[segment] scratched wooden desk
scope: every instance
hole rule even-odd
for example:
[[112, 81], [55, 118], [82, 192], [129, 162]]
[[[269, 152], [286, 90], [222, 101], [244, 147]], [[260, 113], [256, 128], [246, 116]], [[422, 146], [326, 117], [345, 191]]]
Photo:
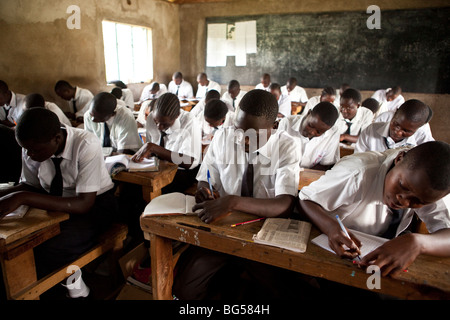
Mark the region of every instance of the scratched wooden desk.
[[48, 212], [43, 210], [35, 209], [30, 209], [28, 213], [22, 218], [18, 219], [4, 219], [0, 220], [0, 259], [8, 300], [23, 289], [31, 285], [37, 281], [33, 248], [60, 233], [60, 223], [65, 220], [69, 219], [69, 215], [65, 213]]
[[[231, 224], [248, 220], [254, 217], [246, 214], [234, 213], [224, 219], [208, 225], [204, 223], [196, 216], [175, 216], [141, 217], [141, 226], [146, 239], [150, 240], [150, 251], [151, 255], [153, 298], [168, 300], [172, 298], [173, 271], [174, 261], [172, 253], [172, 239], [193, 245], [283, 268], [316, 277], [323, 278], [350, 286], [369, 290], [366, 283], [371, 275], [354, 265], [351, 261], [342, 259], [335, 255], [309, 242], [306, 253], [298, 253], [274, 247], [253, 243], [252, 236], [260, 230], [263, 221], [231, 228]], [[407, 273], [402, 273], [398, 278], [382, 277], [380, 281], [381, 287], [377, 292], [404, 299], [450, 299], [450, 258], [442, 258], [426, 256], [419, 256], [409, 268]], [[319, 235], [319, 231], [313, 227], [310, 239]]]
[[154, 198], [160, 195], [162, 188], [166, 186], [172, 182], [178, 169], [178, 165], [165, 161], [161, 160], [159, 164], [159, 170], [154, 172], [130, 172], [124, 171], [120, 172], [113, 177], [113, 180], [118, 181], [136, 184], [142, 186], [143, 198], [146, 202], [150, 202]]

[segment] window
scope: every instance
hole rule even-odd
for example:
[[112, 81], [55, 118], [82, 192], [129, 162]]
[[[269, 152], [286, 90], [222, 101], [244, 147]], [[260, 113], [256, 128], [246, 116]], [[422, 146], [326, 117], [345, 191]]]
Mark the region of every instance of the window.
[[145, 27], [135, 26], [107, 21], [103, 21], [103, 31], [106, 73], [106, 78], [107, 82], [119, 80], [125, 83], [132, 83], [149, 82], [153, 77], [153, 63], [152, 40], [152, 33], [151, 29]]

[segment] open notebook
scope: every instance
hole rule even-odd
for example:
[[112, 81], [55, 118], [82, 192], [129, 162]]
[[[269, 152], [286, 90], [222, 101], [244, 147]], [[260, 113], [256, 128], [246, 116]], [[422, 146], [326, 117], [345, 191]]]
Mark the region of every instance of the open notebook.
[[147, 205], [143, 213], [143, 216], [158, 215], [177, 215], [194, 214], [192, 207], [196, 204], [194, 196], [187, 195], [180, 193], [169, 193], [155, 198]]
[[155, 157], [150, 158], [146, 159], [139, 163], [132, 161], [130, 155], [121, 154], [114, 156], [106, 157], [105, 160], [106, 167], [110, 175], [114, 175], [121, 171], [127, 170], [130, 172], [153, 171], [159, 171], [159, 160]]

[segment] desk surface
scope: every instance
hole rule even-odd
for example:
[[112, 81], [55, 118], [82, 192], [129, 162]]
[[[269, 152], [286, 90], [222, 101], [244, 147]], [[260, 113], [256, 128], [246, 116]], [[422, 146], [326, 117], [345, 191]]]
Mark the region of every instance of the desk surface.
[[[186, 243], [284, 268], [309, 275], [326, 279], [367, 290], [367, 281], [371, 275], [354, 265], [351, 261], [345, 260], [309, 242], [306, 253], [298, 253], [274, 247], [253, 243], [252, 236], [260, 230], [263, 222], [257, 222], [232, 228], [230, 224], [251, 220], [255, 216], [238, 213], [233, 213], [227, 217], [212, 224], [205, 224], [196, 216], [177, 216], [141, 217], [141, 227], [147, 239], [153, 236], [168, 239], [178, 240]], [[405, 299], [450, 299], [450, 258], [442, 258], [426, 256], [419, 256], [409, 268], [409, 272], [401, 274], [398, 278], [385, 277], [381, 278], [381, 288], [378, 292]], [[313, 227], [310, 240], [321, 233]], [[160, 273], [155, 277], [161, 277]]]

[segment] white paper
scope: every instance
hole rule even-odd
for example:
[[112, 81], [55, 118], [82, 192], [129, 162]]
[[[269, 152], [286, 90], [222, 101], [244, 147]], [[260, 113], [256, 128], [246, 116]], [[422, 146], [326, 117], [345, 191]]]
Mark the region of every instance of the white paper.
[[227, 60], [226, 51], [226, 40], [227, 24], [208, 24], [207, 39], [207, 66], [211, 67], [222, 66], [226, 66], [226, 58]]

